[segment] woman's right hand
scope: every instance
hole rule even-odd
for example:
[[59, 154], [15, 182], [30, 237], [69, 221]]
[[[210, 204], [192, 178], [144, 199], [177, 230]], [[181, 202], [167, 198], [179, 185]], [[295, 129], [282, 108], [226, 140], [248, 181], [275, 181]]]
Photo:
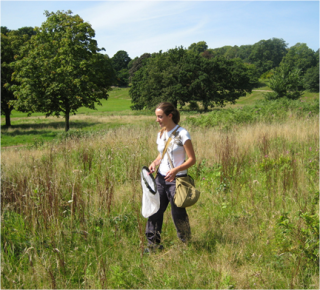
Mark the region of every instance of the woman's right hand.
[[150, 174], [154, 172], [155, 172], [156, 166], [160, 164], [161, 157], [160, 153], [155, 160], [149, 165]]
[[155, 171], [155, 166], [156, 168], [155, 162], [152, 162], [149, 167], [150, 173], [156, 172]]

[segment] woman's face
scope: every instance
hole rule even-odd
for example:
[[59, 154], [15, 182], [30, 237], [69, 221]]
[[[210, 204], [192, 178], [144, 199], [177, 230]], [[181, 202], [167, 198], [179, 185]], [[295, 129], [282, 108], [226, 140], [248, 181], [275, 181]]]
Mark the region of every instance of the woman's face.
[[156, 122], [158, 122], [161, 128], [168, 126], [166, 125], [169, 124], [172, 120], [172, 114], [169, 114], [168, 116], [162, 111], [164, 110], [158, 109], [155, 110], [156, 118]]

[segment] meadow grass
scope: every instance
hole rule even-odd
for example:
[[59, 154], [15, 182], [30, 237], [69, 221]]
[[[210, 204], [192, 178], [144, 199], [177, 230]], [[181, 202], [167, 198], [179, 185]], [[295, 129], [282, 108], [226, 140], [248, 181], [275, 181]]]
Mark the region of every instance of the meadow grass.
[[144, 234], [146, 221], [141, 214], [142, 192], [140, 182], [140, 168], [150, 163], [157, 155], [155, 139], [158, 128], [152, 112], [137, 113], [129, 110], [128, 89], [114, 89], [99, 111], [91, 112], [84, 110], [71, 117], [71, 130], [65, 134], [63, 119], [35, 116], [13, 115], [11, 129], [2, 128], [2, 147], [23, 144], [29, 146], [1, 148], [1, 289], [61, 288], [67, 289], [136, 288], [261, 289], [319, 289], [319, 283], [319, 186], [319, 116], [315, 99], [319, 94], [307, 94], [299, 101], [281, 105], [274, 103], [261, 107], [261, 103], [253, 103], [263, 97], [263, 92], [255, 92], [243, 98], [233, 107], [204, 114], [182, 112], [182, 125], [190, 131], [198, 162], [189, 170], [201, 192], [200, 202], [188, 209], [193, 239], [186, 245], [179, 242], [170, 214], [170, 205], [165, 214], [162, 237], [165, 250], [157, 254], [143, 255], [146, 240]]
[[[235, 124], [227, 128], [191, 126], [185, 118], [180, 124], [190, 130], [198, 162], [189, 170], [201, 192], [201, 197], [196, 205], [188, 209], [192, 233], [192, 240], [186, 246], [178, 240], [170, 213], [170, 205], [165, 214], [161, 241], [166, 249], [158, 254], [144, 255], [143, 251], [146, 244], [144, 233], [146, 221], [141, 214], [142, 192], [140, 182], [140, 170], [143, 165], [148, 165], [156, 156], [155, 136], [158, 129], [153, 119], [147, 116], [141, 117], [141, 121], [131, 125], [67, 135], [54, 141], [27, 148], [9, 148], [2, 151], [1, 174], [1, 244], [2, 288], [18, 289], [29, 288], [99, 289], [103, 288], [158, 289], [196, 288], [201, 289], [319, 289], [319, 228], [318, 221], [319, 131], [318, 114], [307, 117], [295, 115], [282, 121]], [[115, 123], [121, 122], [115, 117]]]

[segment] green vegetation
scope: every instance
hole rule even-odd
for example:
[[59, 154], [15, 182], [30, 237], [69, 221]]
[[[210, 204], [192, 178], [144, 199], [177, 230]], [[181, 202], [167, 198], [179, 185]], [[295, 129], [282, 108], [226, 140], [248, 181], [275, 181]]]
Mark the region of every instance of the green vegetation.
[[[40, 28], [24, 28], [14, 31], [1, 26], [1, 107], [2, 111], [1, 130], [1, 288], [8, 289], [113, 289], [117, 288], [146, 289], [156, 288], [239, 289], [319, 289], [319, 69], [319, 55], [300, 42], [288, 49], [285, 40], [274, 38], [249, 45], [210, 49], [204, 41], [191, 44], [187, 50], [181, 47], [158, 53], [146, 53], [131, 60], [126, 51], [120, 50], [111, 58], [99, 53], [92, 28], [77, 15], [59, 11], [55, 13], [46, 12], [47, 20]], [[157, 156], [155, 141], [157, 129], [153, 109], [155, 104], [163, 100], [172, 102], [181, 109], [181, 123], [191, 134], [198, 163], [189, 170], [201, 192], [200, 202], [188, 210], [193, 238], [187, 245], [179, 243], [169, 210], [165, 213], [162, 239], [165, 251], [145, 256], [146, 239], [144, 233], [146, 221], [141, 214], [141, 199], [140, 170]], [[110, 88], [111, 85], [127, 85], [131, 81], [131, 88]], [[65, 120], [56, 118], [61, 112]], [[69, 131], [69, 118], [72, 125]]]
[[217, 127], [220, 129], [227, 129], [232, 128], [235, 124], [239, 125], [244, 124], [250, 124], [260, 122], [269, 123], [284, 122], [291, 118], [298, 118], [307, 119], [319, 114], [319, 98], [311, 102], [307, 102], [302, 99], [294, 101], [282, 98], [282, 99], [274, 101], [268, 101], [264, 100], [256, 102], [253, 106], [245, 106], [236, 108], [220, 109], [215, 110], [207, 114], [205, 114], [199, 117], [187, 117], [187, 124], [206, 127]]
[[[105, 130], [71, 130], [52, 141], [34, 146], [7, 149], [2, 151], [1, 166], [1, 236], [2, 288], [19, 289], [51, 288], [78, 289], [122, 288], [139, 289], [151, 288], [244, 289], [319, 289], [319, 255], [319, 191], [319, 133], [318, 114], [298, 114], [299, 109], [294, 101], [288, 101], [288, 107], [293, 113], [292, 117], [270, 122], [256, 119], [250, 123], [233, 122], [227, 130], [216, 127], [202, 127], [190, 124], [184, 117], [181, 125], [187, 127], [192, 136], [198, 163], [190, 169], [190, 173], [195, 179], [201, 195], [199, 202], [188, 210], [193, 236], [188, 246], [179, 242], [168, 208], [164, 218], [163, 236], [164, 252], [144, 256], [143, 251], [146, 244], [144, 233], [146, 220], [141, 216], [141, 200], [140, 169], [156, 156], [155, 138], [157, 130], [153, 117], [145, 116], [146, 122], [136, 122], [139, 116], [129, 115], [130, 126], [119, 126]], [[108, 121], [115, 117], [117, 123], [126, 115], [108, 116]], [[301, 106], [310, 109], [311, 103], [301, 102]], [[282, 109], [283, 116], [287, 115], [286, 109]]]

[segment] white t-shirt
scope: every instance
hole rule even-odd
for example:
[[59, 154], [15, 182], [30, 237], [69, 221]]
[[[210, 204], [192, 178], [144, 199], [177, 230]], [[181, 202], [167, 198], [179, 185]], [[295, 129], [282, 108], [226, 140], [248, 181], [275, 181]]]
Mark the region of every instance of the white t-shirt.
[[[191, 139], [189, 132], [185, 128], [179, 127], [175, 134], [175, 136], [171, 136], [172, 139], [168, 146], [167, 151], [169, 155], [174, 168], [184, 163], [186, 158], [186, 152], [183, 146], [187, 140]], [[161, 156], [161, 157], [167, 141], [170, 136], [177, 127], [178, 125], [168, 132], [164, 131], [161, 137], [159, 131], [157, 138], [157, 148]], [[160, 164], [159, 169], [159, 173], [164, 176], [165, 176], [170, 169], [172, 169], [169, 161], [167, 153], [166, 153]], [[177, 172], [177, 176], [187, 174], [187, 170]]]

